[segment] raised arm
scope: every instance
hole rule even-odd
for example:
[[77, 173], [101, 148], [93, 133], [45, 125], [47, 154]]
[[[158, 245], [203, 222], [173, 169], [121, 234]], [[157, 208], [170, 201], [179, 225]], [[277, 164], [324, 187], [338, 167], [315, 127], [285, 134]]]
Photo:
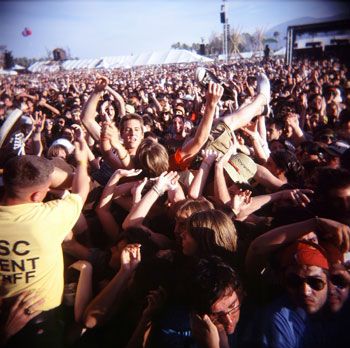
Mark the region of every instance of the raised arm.
[[42, 143], [41, 134], [44, 128], [45, 122], [45, 118], [46, 118], [45, 114], [41, 117], [39, 114], [39, 112], [35, 112], [34, 118], [31, 117], [33, 124], [34, 127], [33, 138], [34, 154], [40, 157], [43, 151], [43, 147]]
[[202, 195], [204, 187], [206, 183], [208, 176], [213, 164], [218, 156], [218, 153], [210, 149], [202, 150], [203, 160], [197, 172], [192, 181], [188, 191], [188, 197], [195, 199]]
[[153, 101], [154, 104], [158, 113], [160, 113], [164, 110], [163, 109], [161, 105], [157, 99], [155, 93], [153, 92], [148, 94], [150, 101]]
[[300, 205], [304, 207], [311, 202], [309, 198], [308, 198], [307, 194], [312, 194], [314, 191], [307, 189], [294, 189], [290, 190], [284, 190], [269, 194], [256, 196], [252, 197], [250, 204], [242, 209], [238, 215], [239, 219], [242, 219], [248, 216], [258, 210], [266, 204], [271, 203], [282, 200], [289, 200], [295, 204]]
[[47, 109], [51, 111], [54, 115], [58, 116], [60, 115], [60, 111], [51, 105], [47, 103], [47, 101], [43, 98], [41, 98], [38, 104], [38, 105]]
[[117, 92], [109, 86], [107, 86], [106, 89], [114, 98], [116, 102], [118, 107], [119, 115], [121, 117], [125, 116], [126, 112], [125, 106], [125, 102], [122, 96]]
[[141, 262], [140, 244], [130, 244], [125, 247], [121, 255], [121, 267], [119, 271], [108, 284], [92, 301], [88, 306], [84, 314], [84, 323], [87, 328], [93, 328], [102, 324], [107, 321], [110, 317], [117, 309], [121, 301], [127, 287], [127, 285], [133, 274], [137, 266]]
[[77, 288], [75, 300], [74, 305], [74, 317], [76, 322], [79, 323], [81, 322], [83, 315], [88, 304], [91, 300], [93, 295], [92, 288], [92, 274], [93, 270], [91, 264], [87, 261], [79, 260], [71, 265], [69, 268], [73, 268], [79, 271], [80, 273]]
[[298, 145], [302, 142], [306, 141], [306, 139], [304, 133], [301, 128], [299, 124], [299, 115], [297, 114], [289, 114], [286, 118], [286, 124], [292, 128], [293, 130], [293, 141], [294, 139], [296, 145]]
[[[103, 152], [103, 156], [110, 165], [114, 168], [120, 168], [133, 169], [134, 165], [130, 155], [128, 152], [119, 140], [119, 132], [112, 122], [104, 122], [102, 129], [101, 136], [101, 148]], [[118, 156], [115, 155], [112, 149], [114, 148]]]
[[100, 136], [101, 128], [95, 119], [97, 106], [99, 100], [102, 95], [108, 84], [108, 79], [105, 77], [101, 77], [97, 79], [94, 91], [86, 102], [83, 107], [81, 118], [83, 124], [89, 133], [95, 141], [100, 141]]
[[265, 164], [269, 156], [265, 152], [263, 148], [263, 144], [262, 140], [258, 131], [258, 120], [256, 120], [254, 124], [254, 128], [252, 129], [251, 129], [247, 127], [243, 127], [242, 130], [248, 135], [252, 142], [255, 154], [258, 160], [262, 161]]
[[316, 232], [321, 239], [329, 240], [344, 252], [349, 250], [350, 246], [350, 227], [333, 220], [316, 217], [300, 222], [278, 227], [260, 236], [253, 241], [249, 247], [246, 259], [246, 265], [248, 274], [253, 274], [257, 275], [265, 266], [268, 255], [282, 246], [294, 242], [310, 232]]
[[83, 137], [79, 137], [74, 143], [75, 147], [75, 156], [77, 164], [75, 174], [73, 179], [72, 188], [72, 193], [75, 193], [81, 196], [83, 204], [85, 203], [87, 196], [89, 192], [89, 188], [90, 178], [87, 171], [88, 161], [88, 153], [87, 149], [88, 145]]
[[257, 164], [257, 171], [255, 175], [254, 174], [254, 179], [259, 183], [270, 190], [274, 191], [278, 190], [281, 186], [283, 186], [284, 182], [279, 179], [272, 174], [268, 169], [261, 165]]
[[111, 177], [105, 187], [102, 194], [98, 205], [95, 210], [105, 232], [112, 240], [116, 241], [120, 229], [113, 216], [109, 209], [111, 205], [115, 187], [121, 178], [127, 176], [134, 176], [140, 174], [141, 170], [136, 171], [134, 169], [130, 171], [122, 169], [118, 169]]
[[229, 149], [226, 154], [219, 159], [216, 163], [215, 167], [214, 186], [214, 194], [217, 199], [224, 204], [230, 203], [231, 199], [227, 186], [224, 174], [224, 167], [225, 165], [232, 155], [237, 153], [236, 149], [236, 145], [235, 145], [237, 140], [235, 138], [235, 143], [231, 143], [231, 145]]

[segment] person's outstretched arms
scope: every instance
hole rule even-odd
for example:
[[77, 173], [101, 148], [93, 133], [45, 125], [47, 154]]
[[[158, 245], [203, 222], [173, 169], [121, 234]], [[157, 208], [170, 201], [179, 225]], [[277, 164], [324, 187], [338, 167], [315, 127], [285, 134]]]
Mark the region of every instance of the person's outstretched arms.
[[147, 182], [146, 178], [136, 183], [132, 190], [133, 198], [133, 204], [129, 214], [125, 219], [122, 226], [124, 230], [131, 227], [139, 227], [145, 230], [149, 235], [149, 237], [159, 248], [164, 249], [171, 248], [173, 243], [169, 238], [162, 234], [154, 232], [143, 224], [144, 219], [157, 199], [167, 191], [175, 190], [177, 189], [179, 176], [176, 172], [170, 172], [168, 173], [164, 172], [158, 177], [154, 186], [142, 198], [141, 192]]
[[265, 152], [263, 148], [263, 145], [262, 140], [258, 131], [258, 120], [256, 120], [254, 124], [254, 128], [252, 129], [251, 129], [247, 127], [243, 127], [242, 129], [248, 136], [251, 139], [254, 150], [255, 155], [257, 158], [258, 161], [259, 159], [262, 163], [266, 163], [268, 156]]
[[60, 111], [58, 109], [47, 103], [46, 99], [42, 98], [41, 98], [38, 103], [38, 105], [47, 109], [53, 113], [56, 117], [60, 115]]
[[125, 102], [122, 96], [117, 92], [109, 86], [107, 86], [106, 89], [114, 98], [117, 104], [118, 108], [118, 115], [121, 117], [125, 116], [126, 112], [125, 106]]
[[102, 225], [103, 229], [110, 238], [114, 241], [116, 240], [119, 234], [120, 229], [113, 216], [109, 209], [111, 205], [115, 187], [121, 178], [129, 176], [136, 176], [142, 171], [133, 169], [132, 170], [118, 169], [111, 177], [105, 187], [101, 196], [99, 203], [96, 208], [95, 211]]
[[46, 115], [40, 116], [38, 112], [35, 112], [34, 118], [30, 116], [32, 120], [34, 128], [33, 136], [33, 140], [34, 154], [40, 157], [43, 151], [43, 148], [41, 136], [45, 123]]
[[231, 156], [237, 153], [235, 144], [236, 143], [236, 139], [235, 139], [235, 143], [232, 143], [229, 149], [226, 154], [219, 159], [216, 163], [215, 167], [214, 186], [214, 194], [217, 199], [224, 204], [228, 204], [231, 200], [231, 198], [226, 182], [224, 174], [224, 167], [226, 163], [227, 163]]
[[284, 185], [284, 182], [275, 176], [265, 167], [261, 165], [257, 164], [257, 171], [255, 175], [254, 174], [254, 179], [259, 183], [270, 190], [275, 191], [279, 189], [280, 187]]
[[151, 189], [146, 193], [138, 204], [133, 206], [133, 207], [129, 214], [126, 218], [123, 223], [123, 230], [132, 226], [137, 226], [141, 225], [144, 219], [157, 199], [174, 186], [179, 179], [179, 175], [175, 172], [171, 171], [172, 172], [163, 172], [157, 179], [155, 183]]
[[307, 194], [312, 194], [314, 191], [307, 189], [291, 189], [289, 190], [284, 190], [268, 194], [256, 196], [252, 197], [249, 205], [244, 206], [240, 211], [238, 215], [239, 219], [245, 218], [251, 214], [258, 210], [265, 205], [271, 203], [284, 200], [287, 201], [291, 201], [293, 204], [298, 205], [305, 207], [306, 205], [310, 203], [310, 199], [308, 198]]
[[194, 157], [201, 149], [208, 139], [212, 126], [215, 113], [216, 107], [223, 93], [223, 87], [219, 84], [214, 83], [210, 82], [208, 88], [206, 96], [206, 100], [205, 111], [204, 115], [199, 125], [193, 138], [184, 144], [180, 151], [180, 157], [185, 161], [186, 161]]
[[286, 117], [286, 124], [292, 128], [293, 130], [293, 139], [295, 143], [295, 145], [298, 145], [303, 142], [307, 140], [299, 124], [299, 115], [297, 114], [291, 114]]
[[94, 91], [92, 93], [86, 103], [84, 104], [81, 116], [81, 119], [83, 124], [89, 133], [95, 141], [100, 141], [100, 136], [101, 128], [95, 119], [96, 115], [96, 111], [98, 102], [101, 96], [106, 88], [108, 84], [108, 79], [102, 76], [97, 79]]
[[83, 319], [84, 323], [87, 328], [93, 328], [102, 324], [108, 320], [113, 313], [115, 313], [124, 295], [128, 283], [141, 260], [140, 244], [128, 244], [123, 250], [121, 256], [121, 268], [108, 284], [92, 301], [88, 306], [84, 314]]
[[154, 104], [156, 108], [157, 112], [157, 113], [161, 113], [163, 110], [163, 109], [161, 105], [157, 99], [155, 93], [153, 92], [151, 93], [149, 93], [148, 97], [150, 102], [152, 101]]
[[88, 149], [87, 151], [88, 146], [83, 136], [79, 136], [74, 143], [75, 147], [75, 156], [77, 164], [76, 167], [76, 171], [73, 179], [72, 188], [72, 193], [78, 194], [82, 199], [83, 204], [85, 203], [87, 196], [89, 192], [89, 188], [90, 178], [87, 171], [88, 161]]
[[[121, 143], [119, 140], [119, 132], [112, 122], [104, 122], [101, 133], [101, 147], [103, 154], [103, 156], [106, 160], [112, 167], [117, 169], [120, 168], [132, 169], [134, 164], [131, 157], [129, 153]], [[113, 147], [118, 155], [117, 157], [112, 150]]]
[[304, 221], [278, 227], [256, 238], [250, 245], [246, 258], [247, 273], [257, 276], [266, 264], [267, 256], [272, 252], [284, 245], [294, 242], [310, 232], [316, 232], [318, 237], [322, 239], [329, 240], [344, 252], [349, 250], [350, 246], [350, 227], [333, 220], [315, 217]]
[[84, 312], [88, 304], [91, 300], [93, 295], [92, 286], [92, 271], [93, 273], [92, 265], [87, 261], [79, 260], [72, 264], [69, 268], [74, 268], [80, 272], [76, 293], [74, 304], [74, 317], [76, 322], [79, 323], [81, 322]]
[[197, 199], [198, 197], [202, 195], [209, 173], [214, 163], [218, 156], [218, 153], [210, 149], [202, 150], [203, 159], [201, 165], [192, 181], [188, 191], [188, 196], [193, 199]]

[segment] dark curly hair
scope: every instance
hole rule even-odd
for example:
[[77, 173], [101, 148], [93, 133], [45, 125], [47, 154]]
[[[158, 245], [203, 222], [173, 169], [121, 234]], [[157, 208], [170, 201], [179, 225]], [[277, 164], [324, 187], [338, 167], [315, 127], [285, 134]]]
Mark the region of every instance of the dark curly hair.
[[193, 267], [192, 279], [188, 285], [189, 294], [191, 306], [197, 313], [210, 313], [211, 306], [222, 296], [229, 290], [233, 290], [242, 294], [243, 292], [242, 285], [238, 275], [234, 269], [222, 261], [222, 259], [216, 256], [209, 256], [211, 257], [200, 259], [199, 262]]
[[304, 168], [297, 158], [295, 154], [288, 150], [277, 150], [279, 151], [272, 152], [270, 156], [273, 160], [275, 164], [279, 169], [283, 170], [289, 184], [296, 187], [302, 187], [304, 180]]

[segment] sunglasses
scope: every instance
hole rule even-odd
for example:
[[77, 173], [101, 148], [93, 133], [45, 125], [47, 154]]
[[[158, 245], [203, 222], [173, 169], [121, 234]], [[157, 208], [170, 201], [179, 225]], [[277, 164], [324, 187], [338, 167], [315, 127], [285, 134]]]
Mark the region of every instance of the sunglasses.
[[335, 275], [331, 275], [330, 278], [330, 282], [335, 286], [340, 289], [344, 289], [348, 287], [349, 286], [349, 282], [343, 276], [339, 274]]
[[308, 284], [312, 289], [318, 291], [322, 290], [325, 286], [326, 282], [319, 278], [310, 276], [306, 277], [301, 277], [296, 274], [288, 274], [285, 279], [285, 283], [287, 287], [294, 289], [300, 288], [304, 283]]

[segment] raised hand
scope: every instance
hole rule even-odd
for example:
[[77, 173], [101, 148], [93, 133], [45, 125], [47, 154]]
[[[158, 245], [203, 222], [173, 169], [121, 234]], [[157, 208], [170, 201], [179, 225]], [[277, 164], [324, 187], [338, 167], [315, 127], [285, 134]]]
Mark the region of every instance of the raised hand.
[[75, 139], [74, 143], [75, 149], [75, 158], [78, 163], [83, 164], [88, 162], [88, 146], [84, 138], [82, 137], [83, 138], [79, 138]]
[[122, 177], [131, 177], [139, 175], [142, 171], [142, 169], [123, 169], [121, 168], [116, 171], [116, 173]]
[[221, 98], [223, 94], [224, 89], [221, 85], [217, 83], [212, 83], [214, 82], [210, 81], [208, 87], [206, 94], [206, 102], [209, 104], [217, 104]]
[[109, 81], [107, 77], [96, 74], [96, 79], [97, 77], [95, 84], [95, 89], [94, 87], [95, 92], [101, 92], [105, 90], [108, 85]]
[[244, 190], [240, 189], [239, 191], [234, 194], [231, 200], [231, 208], [232, 210], [236, 215], [237, 216], [241, 210], [247, 208], [251, 203], [252, 199], [251, 194], [253, 193], [249, 190]]
[[174, 190], [179, 179], [179, 175], [176, 171], [172, 171], [170, 172], [163, 172], [156, 180], [156, 184], [154, 185], [154, 189], [159, 191], [159, 193], [163, 193], [166, 191], [170, 190]]
[[147, 298], [147, 305], [143, 312], [143, 316], [150, 320], [154, 315], [157, 312], [161, 309], [164, 304], [166, 300], [166, 292], [162, 287], [158, 287], [156, 290], [152, 290], [148, 293]]
[[128, 244], [123, 250], [121, 254], [121, 270], [127, 272], [133, 272], [141, 261], [141, 252], [140, 250], [141, 244]]
[[241, 128], [252, 140], [257, 139], [259, 138], [258, 125], [258, 120], [257, 120], [253, 123], [252, 127], [243, 127]]
[[292, 127], [293, 129], [298, 128], [299, 128], [299, 118], [298, 114], [293, 113], [289, 113], [287, 117], [286, 118], [286, 124]]
[[79, 140], [83, 141], [85, 140], [84, 135], [84, 134], [83, 130], [81, 126], [77, 124], [73, 124], [71, 127], [73, 128], [74, 132], [74, 136], [77, 141]]
[[201, 150], [201, 154], [203, 158], [203, 162], [210, 166], [213, 164], [218, 157], [219, 155], [219, 153], [214, 150], [211, 149]]
[[41, 112], [36, 111], [34, 114], [34, 119], [31, 115], [30, 117], [33, 123], [34, 131], [40, 133], [43, 131], [45, 124], [46, 115], [44, 114], [43, 116]]
[[47, 102], [45, 98], [42, 97], [39, 101], [38, 104], [40, 106], [44, 106], [46, 103]]
[[280, 196], [280, 199], [286, 200], [290, 200], [296, 205], [300, 205], [304, 207], [311, 202], [307, 194], [312, 194], [315, 192], [309, 189], [294, 189], [290, 190], [284, 190], [279, 192]]
[[349, 226], [333, 220], [323, 218], [319, 218], [318, 221], [317, 227], [320, 234], [321, 238], [328, 240], [332, 242], [341, 249], [342, 252], [346, 252], [350, 250], [350, 228]]
[[216, 166], [222, 168], [223, 168], [226, 163], [227, 163], [231, 156], [237, 153], [237, 146], [234, 145], [232, 141], [230, 141], [230, 146], [227, 152], [222, 156], [217, 159]]
[[104, 122], [102, 127], [101, 130], [101, 140], [109, 140], [114, 148], [118, 148], [121, 144], [119, 140], [119, 132], [116, 126], [111, 122]]
[[219, 348], [220, 344], [220, 339], [218, 330], [214, 323], [211, 320], [207, 314], [201, 315], [195, 313], [191, 313], [190, 318], [191, 331], [196, 341], [201, 347], [210, 348]]
[[142, 195], [142, 191], [144, 188], [148, 180], [149, 179], [145, 177], [143, 180], [137, 181], [131, 189], [131, 193], [133, 197], [134, 204], [136, 204], [141, 201]]

